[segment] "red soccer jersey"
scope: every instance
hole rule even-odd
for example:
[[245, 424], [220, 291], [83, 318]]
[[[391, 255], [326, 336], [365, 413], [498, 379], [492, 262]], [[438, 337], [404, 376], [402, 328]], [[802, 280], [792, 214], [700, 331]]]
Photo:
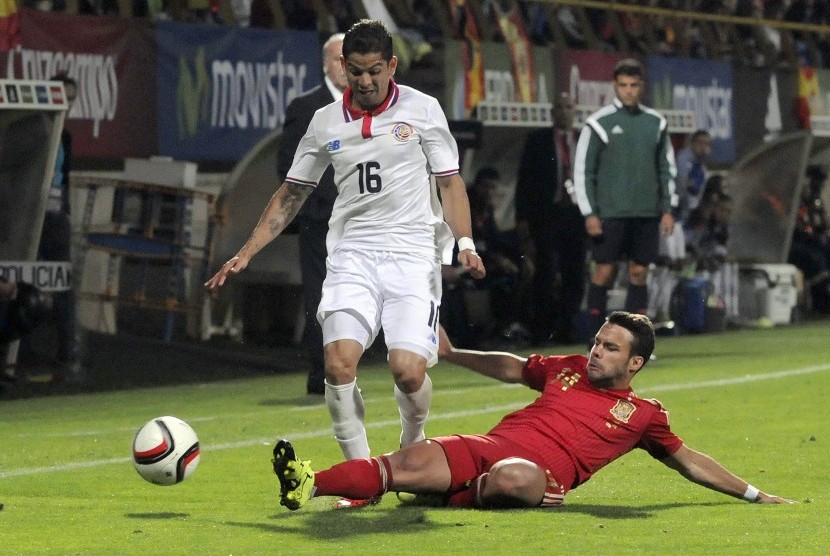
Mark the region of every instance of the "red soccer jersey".
[[670, 430], [668, 413], [658, 401], [638, 398], [630, 388], [622, 390], [604, 390], [593, 387], [588, 380], [586, 369], [588, 359], [580, 355], [545, 357], [533, 354], [528, 360], [523, 371], [523, 377], [530, 387], [543, 393], [532, 404], [506, 416], [490, 431], [491, 435], [504, 437], [538, 454], [540, 464], [545, 466], [564, 489], [569, 490], [588, 480], [599, 469], [636, 447], [644, 449], [654, 458], [662, 459], [679, 449], [684, 442]]

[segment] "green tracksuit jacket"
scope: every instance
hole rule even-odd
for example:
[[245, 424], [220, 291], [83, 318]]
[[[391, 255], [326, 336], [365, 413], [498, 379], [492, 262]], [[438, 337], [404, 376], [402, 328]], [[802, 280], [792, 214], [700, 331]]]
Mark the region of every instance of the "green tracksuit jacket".
[[598, 110], [587, 119], [580, 135], [574, 159], [574, 184], [577, 203], [583, 216], [595, 215], [606, 218], [659, 217], [676, 205], [675, 182], [676, 171], [673, 149], [668, 135], [666, 118], [654, 110], [640, 105], [638, 109], [627, 110], [616, 97], [613, 103]]

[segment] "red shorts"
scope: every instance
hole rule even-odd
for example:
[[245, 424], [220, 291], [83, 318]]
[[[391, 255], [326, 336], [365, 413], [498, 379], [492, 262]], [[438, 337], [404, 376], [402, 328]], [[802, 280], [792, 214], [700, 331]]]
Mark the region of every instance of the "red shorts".
[[525, 459], [534, 463], [544, 470], [548, 479], [548, 484], [540, 506], [551, 506], [563, 504], [565, 491], [553, 477], [550, 472], [540, 461], [537, 454], [530, 452], [525, 448], [501, 437], [485, 435], [454, 435], [428, 439], [440, 445], [445, 453], [451, 473], [451, 484], [448, 492], [453, 493], [467, 487], [477, 477], [488, 472], [493, 465], [502, 460], [513, 457]]

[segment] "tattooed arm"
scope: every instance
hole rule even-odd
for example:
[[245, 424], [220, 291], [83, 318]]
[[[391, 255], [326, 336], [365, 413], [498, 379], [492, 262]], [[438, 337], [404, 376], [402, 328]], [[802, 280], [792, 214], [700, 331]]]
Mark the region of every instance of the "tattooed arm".
[[284, 182], [271, 198], [249, 238], [236, 255], [227, 261], [212, 278], [205, 283], [205, 287], [212, 290], [223, 285], [230, 274], [237, 274], [247, 267], [251, 258], [267, 244], [279, 235], [292, 220], [313, 190], [311, 187], [288, 182]]

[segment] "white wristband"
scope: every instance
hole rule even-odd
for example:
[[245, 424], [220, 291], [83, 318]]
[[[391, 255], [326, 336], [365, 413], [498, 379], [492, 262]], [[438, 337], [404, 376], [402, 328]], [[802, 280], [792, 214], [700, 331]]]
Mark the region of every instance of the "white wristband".
[[743, 495], [743, 499], [749, 502], [755, 502], [758, 496], [760, 491], [755, 487], [750, 484], [747, 487], [746, 491]]
[[457, 241], [459, 251], [469, 250], [475, 253], [476, 249], [475, 244], [472, 238], [468, 237], [460, 237]]

